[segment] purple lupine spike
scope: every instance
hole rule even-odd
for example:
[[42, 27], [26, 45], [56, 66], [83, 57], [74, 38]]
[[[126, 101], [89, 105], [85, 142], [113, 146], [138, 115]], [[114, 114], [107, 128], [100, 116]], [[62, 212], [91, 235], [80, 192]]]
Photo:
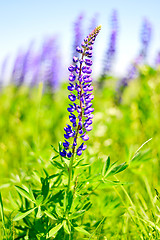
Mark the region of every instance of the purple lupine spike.
[[24, 55], [21, 67], [21, 72], [19, 80], [18, 85], [22, 85], [23, 84], [26, 79], [27, 81], [27, 73], [30, 71], [31, 61], [32, 49], [33, 51], [32, 46], [33, 48], [33, 42], [32, 42], [29, 47], [27, 51]]
[[54, 42], [52, 39], [52, 46], [50, 46], [50, 53], [48, 50], [48, 54], [45, 56], [47, 57], [44, 63], [44, 76], [43, 76], [45, 84], [51, 88], [53, 90], [54, 90], [59, 86], [60, 76], [60, 57], [58, 45], [56, 39], [54, 39]]
[[[73, 56], [77, 55], [77, 51], [76, 50], [77, 46], [80, 46], [81, 45], [81, 41], [83, 33], [82, 28], [82, 23], [84, 18], [84, 14], [82, 12], [78, 17], [75, 23], [74, 24], [74, 36], [73, 51]], [[74, 58], [73, 60], [73, 64], [75, 64]]]
[[140, 53], [144, 59], [145, 60], [147, 56], [148, 50], [149, 45], [151, 40], [152, 30], [151, 24], [148, 20], [148, 19], [145, 18], [143, 22], [141, 36], [142, 48]]
[[52, 55], [55, 48], [55, 37], [49, 37], [45, 39], [42, 46], [41, 55], [41, 61], [45, 61], [46, 59], [51, 58]]
[[97, 25], [97, 20], [99, 15], [100, 14], [96, 13], [95, 14], [91, 20], [91, 22], [89, 28], [89, 32], [91, 32], [93, 28], [94, 29]]
[[26, 79], [27, 74], [30, 69], [31, 57], [33, 42], [32, 42], [29, 47], [27, 51], [25, 52], [20, 52], [17, 56], [15, 60], [13, 69], [12, 74], [12, 78], [14, 83], [18, 86], [22, 85]]
[[115, 57], [116, 49], [117, 38], [118, 32], [118, 24], [117, 11], [115, 10], [113, 10], [111, 18], [111, 33], [110, 37], [109, 46], [107, 50], [106, 55], [104, 61], [103, 73], [101, 74], [104, 76], [110, 72], [112, 68], [113, 61]]
[[14, 62], [12, 73], [11, 80], [15, 85], [18, 85], [21, 73], [22, 63], [24, 55], [25, 54], [21, 52], [23, 51], [19, 51], [19, 53], [18, 53]]
[[[81, 53], [81, 57], [76, 62], [75, 68], [70, 65], [68, 69], [70, 73], [69, 78], [69, 98], [71, 102], [68, 109], [69, 114], [70, 126], [69, 124], [64, 128], [65, 132], [64, 136], [65, 140], [63, 144], [64, 149], [60, 153], [62, 157], [66, 156], [70, 159], [76, 153], [79, 157], [87, 147], [88, 146], [84, 145], [84, 141], [88, 141], [89, 137], [86, 133], [92, 130], [92, 127], [91, 127], [93, 115], [92, 113], [94, 110], [91, 102], [94, 98], [92, 94], [93, 87], [91, 85], [91, 76], [90, 78], [91, 71], [90, 66], [92, 62], [90, 59], [91, 52], [90, 48], [94, 43], [95, 39], [99, 32], [102, 26], [97, 26], [84, 40], [83, 45]], [[81, 47], [76, 49], [79, 54]], [[86, 82], [86, 79], [90, 79], [90, 83]], [[72, 89], [74, 85], [74, 89], [70, 90], [70, 86]], [[72, 58], [75, 59], [75, 57]]]
[[31, 78], [30, 83], [31, 87], [34, 86], [35, 86], [40, 82], [41, 78], [41, 56], [40, 54], [36, 55], [36, 54], [32, 57], [31, 70]]

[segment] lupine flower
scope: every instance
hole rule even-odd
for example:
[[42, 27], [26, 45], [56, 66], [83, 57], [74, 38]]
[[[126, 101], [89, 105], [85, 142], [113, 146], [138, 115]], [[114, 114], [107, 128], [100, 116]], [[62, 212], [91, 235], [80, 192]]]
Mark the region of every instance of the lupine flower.
[[[74, 37], [73, 50], [73, 54], [72, 56], [78, 55], [77, 54], [76, 50], [77, 46], [80, 46], [82, 37], [82, 22], [84, 18], [84, 14], [82, 12], [78, 17], [75, 23], [74, 24]], [[73, 63], [74, 65], [74, 60]]]
[[70, 158], [76, 153], [79, 157], [87, 147], [84, 143], [89, 139], [88, 132], [92, 130], [92, 121], [94, 108], [92, 108], [92, 101], [94, 97], [92, 94], [93, 87], [91, 85], [92, 80], [91, 75], [92, 71], [91, 69], [92, 61], [91, 61], [93, 45], [98, 34], [102, 26], [98, 26], [85, 38], [81, 45], [76, 48], [76, 51], [81, 54], [81, 57], [79, 58], [75, 56], [73, 57], [73, 61], [77, 65], [70, 65], [68, 69], [70, 73], [69, 78], [69, 84], [68, 88], [69, 92], [68, 98], [70, 99], [71, 103], [68, 108], [70, 124], [69, 124], [64, 128], [65, 132], [64, 136], [65, 140], [63, 143], [63, 147], [64, 147], [60, 153], [62, 157], [66, 157]]
[[24, 53], [20, 52], [19, 52], [15, 59], [13, 68], [12, 73], [11, 79], [15, 85], [18, 85], [20, 81], [22, 66], [23, 59], [24, 57]]
[[141, 53], [140, 53], [143, 57], [144, 61], [146, 59], [148, 51], [148, 49], [151, 39], [152, 30], [151, 23], [146, 19], [145, 18], [143, 24], [142, 28], [141, 37], [142, 46]]
[[55, 37], [52, 41], [51, 40], [49, 45], [48, 43], [48, 50], [47, 48], [45, 49], [46, 53], [44, 53], [46, 59], [44, 61], [44, 72], [43, 77], [45, 84], [46, 85], [50, 87], [53, 91], [57, 88], [59, 84], [60, 68], [60, 57], [58, 45]]
[[115, 9], [112, 14], [111, 21], [111, 33], [110, 37], [109, 46], [107, 50], [106, 55], [104, 61], [103, 73], [101, 74], [104, 76], [110, 72], [112, 67], [113, 61], [115, 57], [116, 50], [116, 46], [118, 30], [118, 25], [117, 12]]

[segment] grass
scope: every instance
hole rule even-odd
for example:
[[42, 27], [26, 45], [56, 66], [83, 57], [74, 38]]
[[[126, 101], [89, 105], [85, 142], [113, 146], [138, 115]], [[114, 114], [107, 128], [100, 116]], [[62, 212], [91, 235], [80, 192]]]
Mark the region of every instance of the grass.
[[[115, 102], [115, 87], [116, 79], [112, 78], [108, 79], [103, 89], [97, 89], [95, 85], [94, 93], [95, 97], [94, 102], [95, 114], [93, 125], [93, 130], [90, 134], [90, 139], [87, 144], [88, 146], [84, 155], [86, 162], [92, 165], [92, 171], [101, 171], [101, 165], [106, 159], [109, 154], [112, 163], [118, 160], [118, 163], [127, 162], [129, 166], [125, 173], [116, 175], [114, 179], [115, 183], [120, 182], [124, 184], [113, 184], [109, 178], [107, 184], [101, 184], [98, 189], [95, 187], [92, 192], [91, 197], [93, 205], [86, 215], [81, 219], [82, 223], [92, 234], [87, 238], [82, 235], [77, 235], [75, 239], [95, 239], [99, 240], [112, 239], [120, 240], [141, 239], [160, 239], [160, 204], [158, 196], [160, 179], [159, 173], [160, 171], [160, 146], [159, 142], [160, 136], [159, 126], [160, 112], [160, 72], [148, 66], [143, 66], [140, 70], [140, 74], [139, 78], [132, 81], [124, 93], [122, 103], [118, 105]], [[0, 98], [0, 177], [0, 189], [2, 194], [4, 211], [8, 217], [8, 223], [12, 217], [13, 212], [8, 210], [12, 201], [12, 208], [15, 212], [16, 207], [12, 197], [15, 193], [13, 186], [18, 183], [24, 184], [31, 183], [35, 186], [36, 178], [36, 171], [41, 171], [43, 167], [47, 167], [50, 172], [55, 171], [48, 166], [53, 155], [53, 151], [51, 145], [57, 146], [58, 141], [63, 141], [63, 129], [68, 119], [66, 108], [68, 104], [67, 95], [66, 84], [63, 84], [61, 88], [53, 94], [43, 92], [41, 84], [38, 88], [29, 89], [26, 85], [18, 89], [13, 86], [8, 86], [1, 91]], [[7, 233], [13, 235], [14, 224], [11, 224]], [[2, 217], [2, 224], [7, 220]], [[90, 222], [90, 225], [85, 225], [86, 222]]]

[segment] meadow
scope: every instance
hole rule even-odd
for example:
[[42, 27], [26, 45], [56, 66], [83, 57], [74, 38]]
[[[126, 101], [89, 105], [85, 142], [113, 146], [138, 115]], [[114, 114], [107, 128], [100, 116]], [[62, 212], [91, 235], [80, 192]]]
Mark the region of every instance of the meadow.
[[93, 84], [94, 88], [93, 92], [94, 96], [93, 104], [94, 108], [93, 130], [88, 133], [89, 137], [86, 148], [81, 157], [81, 151], [77, 153], [73, 160], [69, 155], [64, 154], [62, 142], [64, 141], [64, 126], [69, 122], [67, 108], [69, 103], [67, 86], [69, 82], [62, 82], [54, 92], [41, 82], [32, 86], [25, 84], [16, 85], [10, 84], [2, 88], [0, 94], [0, 177], [0, 193], [1, 239], [62, 239], [66, 240], [77, 239], [93, 239], [98, 240], [113, 239], [117, 240], [148, 239], [160, 239], [160, 173], [160, 147], [159, 143], [160, 135], [159, 129], [160, 109], [160, 68], [138, 63], [135, 69], [139, 72], [134, 79], [128, 83], [122, 92], [118, 92], [116, 88], [119, 79], [109, 74], [104, 74], [94, 79]]

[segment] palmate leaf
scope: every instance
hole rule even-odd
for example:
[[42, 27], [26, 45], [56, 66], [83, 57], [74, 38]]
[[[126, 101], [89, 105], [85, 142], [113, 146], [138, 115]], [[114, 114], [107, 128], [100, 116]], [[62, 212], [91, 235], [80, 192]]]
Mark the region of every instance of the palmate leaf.
[[57, 232], [62, 228], [63, 224], [61, 223], [59, 223], [59, 224], [52, 228], [48, 233], [46, 238], [49, 239], [47, 238], [54, 237]]
[[13, 219], [13, 221], [17, 221], [22, 219], [28, 215], [36, 209], [38, 207], [34, 207], [36, 208], [33, 208], [24, 212], [19, 212]]
[[34, 199], [32, 193], [27, 192], [26, 190], [16, 185], [15, 187], [16, 189], [20, 194], [21, 195], [26, 198], [30, 201], [33, 201], [34, 203]]

